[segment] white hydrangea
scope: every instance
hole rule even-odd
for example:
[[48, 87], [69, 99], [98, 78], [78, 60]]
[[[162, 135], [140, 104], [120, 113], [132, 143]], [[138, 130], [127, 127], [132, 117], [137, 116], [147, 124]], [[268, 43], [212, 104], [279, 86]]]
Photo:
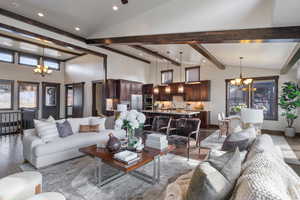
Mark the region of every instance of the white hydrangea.
[[146, 118], [144, 114], [140, 112], [139, 114], [138, 112], [137, 119], [139, 122], [139, 123], [143, 124], [144, 122], [145, 124]]
[[132, 120], [134, 121], [130, 121], [130, 127], [131, 125], [132, 129], [136, 129], [139, 128], [139, 124], [140, 125], [138, 121], [136, 120]]
[[122, 112], [121, 112], [118, 119], [125, 120], [127, 116], [128, 112], [129, 111], [124, 111]]
[[133, 112], [130, 111], [127, 115], [126, 120], [131, 121], [132, 121], [136, 120], [137, 116], [137, 113]]

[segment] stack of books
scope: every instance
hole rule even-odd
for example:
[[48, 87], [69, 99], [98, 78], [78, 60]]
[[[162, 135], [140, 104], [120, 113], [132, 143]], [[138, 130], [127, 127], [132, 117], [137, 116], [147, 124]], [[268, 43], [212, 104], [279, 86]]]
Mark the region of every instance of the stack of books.
[[166, 135], [159, 134], [155, 133], [151, 134], [150, 133], [147, 137], [146, 143], [146, 147], [147, 147], [160, 150], [166, 150], [168, 147], [168, 143]]
[[136, 163], [140, 158], [137, 153], [126, 150], [115, 154], [114, 155], [114, 159], [115, 159], [127, 165], [130, 165]]

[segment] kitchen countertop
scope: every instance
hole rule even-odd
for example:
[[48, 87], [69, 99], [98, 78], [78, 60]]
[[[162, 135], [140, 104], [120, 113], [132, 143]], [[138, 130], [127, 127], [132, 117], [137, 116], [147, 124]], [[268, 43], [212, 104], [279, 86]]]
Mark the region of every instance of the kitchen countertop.
[[151, 113], [162, 114], [177, 115], [196, 115], [200, 113], [202, 111], [193, 111], [181, 110], [183, 111], [175, 110], [143, 110], [140, 112], [147, 113]]

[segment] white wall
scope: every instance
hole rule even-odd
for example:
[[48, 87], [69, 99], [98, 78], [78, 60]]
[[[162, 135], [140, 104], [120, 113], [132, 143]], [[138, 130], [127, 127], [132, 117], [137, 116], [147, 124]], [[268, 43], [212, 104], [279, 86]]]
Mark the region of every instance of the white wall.
[[66, 62], [65, 65], [65, 84], [72, 83], [85, 82], [84, 95], [84, 116], [91, 116], [92, 114], [92, 81], [99, 80], [103, 80], [104, 78], [103, 62], [103, 58], [98, 56], [90, 55], [85, 55]]
[[[201, 80], [211, 80], [211, 101], [209, 104], [211, 111], [211, 124], [217, 124], [217, 114], [220, 112], [225, 112], [225, 99], [226, 95], [225, 88], [225, 79], [229, 79], [234, 78], [239, 76], [239, 67], [228, 67], [227, 65], [225, 70], [219, 70], [212, 64], [208, 62], [201, 66], [200, 72], [200, 76]], [[245, 77], [249, 77], [270, 76], [279, 75], [279, 70], [275, 70], [255, 68], [243, 68], [244, 73], [243, 73]], [[281, 111], [279, 108], [279, 121], [265, 121], [263, 125], [263, 129], [276, 130], [284, 130], [286, 123], [284, 118], [280, 116]], [[280, 75], [279, 79], [279, 93], [282, 83], [288, 81], [297, 81], [297, 70], [293, 69], [286, 75]], [[172, 67], [174, 70], [174, 82], [180, 82], [180, 67]], [[150, 69], [152, 69], [150, 80], [149, 82], [155, 82], [155, 65]], [[300, 119], [297, 119], [294, 125], [299, 133], [300, 131]], [[160, 82], [160, 70], [159, 69], [157, 75], [158, 85]], [[182, 77], [182, 82], [184, 79], [184, 70], [183, 68]]]
[[[14, 110], [18, 109], [18, 86], [17, 81], [21, 81], [40, 82], [52, 82], [59, 83], [61, 84], [60, 97], [60, 103], [61, 101], [60, 110], [60, 117], [64, 117], [64, 104], [65, 100], [64, 95], [64, 65], [62, 62], [60, 71], [56, 71], [54, 70], [52, 74], [45, 77], [41, 77], [40, 75], [34, 74], [33, 69], [35, 68], [28, 66], [20, 65], [16, 63], [15, 64], [0, 62], [0, 79], [15, 80], [14, 85]], [[39, 101], [39, 116], [41, 116], [42, 101], [41, 94], [40, 96]], [[40, 83], [40, 95], [41, 93], [42, 95], [42, 86]], [[17, 58], [14, 60], [17, 61]]]
[[[65, 63], [65, 82], [68, 83], [85, 82], [85, 95], [84, 116], [90, 116], [92, 113], [92, 81], [99, 80], [104, 80], [103, 58], [97, 56], [91, 55], [85, 55], [69, 61]], [[107, 67], [107, 75], [109, 79], [123, 79], [142, 82], [146, 83], [148, 80], [149, 69], [150, 65], [124, 56], [107, 51], [103, 53], [108, 54]]]

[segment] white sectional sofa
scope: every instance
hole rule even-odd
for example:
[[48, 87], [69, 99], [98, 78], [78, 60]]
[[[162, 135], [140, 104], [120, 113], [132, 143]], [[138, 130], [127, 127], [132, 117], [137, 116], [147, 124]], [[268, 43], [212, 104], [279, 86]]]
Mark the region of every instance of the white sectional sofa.
[[[109, 133], [113, 133], [116, 137], [120, 138], [124, 138], [126, 134], [124, 130], [120, 130], [108, 129], [103, 128], [98, 132], [83, 133], [79, 133], [79, 126], [81, 123], [85, 124], [87, 118], [69, 118], [68, 120], [73, 130], [74, 134], [63, 138], [59, 137], [56, 138], [50, 142], [44, 142], [41, 137], [38, 136], [35, 129], [24, 130], [23, 147], [23, 151], [24, 159], [32, 164], [34, 167], [39, 168], [77, 157], [82, 156], [82, 153], [79, 152], [79, 148], [80, 148], [96, 144], [101, 144], [104, 148], [109, 138]], [[59, 120], [60, 123], [64, 120]]]

